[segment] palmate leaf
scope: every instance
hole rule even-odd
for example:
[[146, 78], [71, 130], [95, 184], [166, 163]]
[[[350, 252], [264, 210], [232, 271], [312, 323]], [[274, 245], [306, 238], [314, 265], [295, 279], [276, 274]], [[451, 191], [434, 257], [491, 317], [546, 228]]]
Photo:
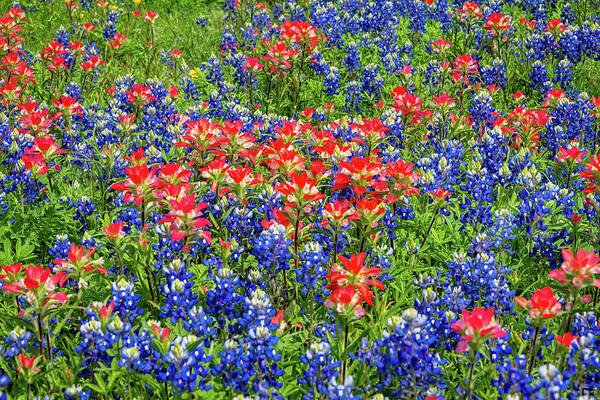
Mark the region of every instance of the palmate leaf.
[[281, 336], [276, 346], [278, 352], [287, 357], [283, 357], [279, 364], [283, 368], [297, 364], [298, 360], [296, 356], [299, 350], [303, 349], [305, 343], [309, 341], [305, 333], [298, 331], [299, 332], [287, 333]]
[[5, 265], [19, 263], [26, 264], [35, 260], [36, 258], [35, 252], [36, 246], [28, 241], [24, 241], [18, 236], [13, 245], [13, 240], [6, 238], [2, 239], [2, 250], [0, 253], [0, 264]]

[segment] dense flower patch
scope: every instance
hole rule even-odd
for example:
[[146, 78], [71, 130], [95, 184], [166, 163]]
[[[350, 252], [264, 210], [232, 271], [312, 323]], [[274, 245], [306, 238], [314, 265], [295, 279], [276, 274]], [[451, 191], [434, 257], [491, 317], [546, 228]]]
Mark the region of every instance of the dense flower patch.
[[[173, 24], [171, 2], [65, 0], [31, 0], [4, 6], [0, 29], [0, 399], [250, 398], [271, 399], [595, 399], [600, 392], [600, 256], [600, 137], [600, 21], [589, 1], [325, 0], [277, 2], [230, 0], [209, 7], [214, 18], [199, 16], [191, 27]], [[211, 47], [212, 57], [195, 58], [197, 46]], [[220, 44], [208, 40], [214, 27], [220, 31]], [[174, 44], [164, 38], [180, 29]]]

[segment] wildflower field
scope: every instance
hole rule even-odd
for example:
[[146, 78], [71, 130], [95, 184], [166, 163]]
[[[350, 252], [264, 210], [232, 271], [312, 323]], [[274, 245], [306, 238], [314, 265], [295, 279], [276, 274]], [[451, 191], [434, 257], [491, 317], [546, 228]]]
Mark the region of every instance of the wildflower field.
[[0, 399], [225, 399], [592, 400], [600, 397], [600, 62], [600, 4], [593, 0], [309, 0], [286, 1], [224, 0], [1, 0], [0, 11]]

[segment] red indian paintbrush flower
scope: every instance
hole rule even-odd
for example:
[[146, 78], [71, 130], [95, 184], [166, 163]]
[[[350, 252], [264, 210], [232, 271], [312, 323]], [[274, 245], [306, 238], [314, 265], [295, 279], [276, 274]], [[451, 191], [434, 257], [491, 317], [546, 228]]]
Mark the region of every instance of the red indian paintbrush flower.
[[554, 294], [553, 290], [549, 287], [545, 287], [545, 288], [534, 291], [532, 298], [528, 300], [522, 297], [515, 297], [515, 302], [520, 306], [528, 309], [531, 317], [536, 320], [542, 318], [551, 318], [561, 311], [561, 306]]
[[307, 172], [299, 174], [293, 173], [290, 174], [291, 182], [287, 182], [276, 186], [276, 190], [286, 197], [287, 202], [285, 203], [290, 207], [294, 207], [301, 206], [313, 201], [317, 201], [326, 197], [323, 193], [320, 192], [316, 186], [317, 179], [310, 179]]
[[112, 223], [107, 227], [103, 227], [103, 229], [106, 235], [107, 239], [112, 240], [118, 240], [123, 238], [126, 234], [123, 230], [124, 225], [124, 221], [120, 221], [116, 223]]
[[152, 10], [148, 11], [147, 11], [144, 18], [144, 22], [150, 22], [154, 25], [155, 21], [159, 16], [155, 11], [150, 11]]
[[127, 96], [127, 100], [132, 103], [137, 103], [139, 107], [142, 107], [157, 99], [155, 97], [152, 93], [150, 87], [144, 85], [132, 84], [132, 90], [124, 92]]
[[569, 347], [570, 349], [571, 344], [578, 339], [578, 336], [573, 336], [570, 332], [566, 332], [564, 336], [558, 335], [556, 336], [556, 340], [562, 345], [568, 349]]
[[128, 179], [122, 183], [115, 183], [110, 187], [114, 190], [125, 191], [124, 200], [125, 202], [129, 202], [133, 200], [139, 207], [145, 199], [154, 196], [150, 196], [154, 190], [160, 187], [162, 183], [156, 175], [158, 168], [157, 166], [150, 168], [145, 164], [125, 168], [125, 172], [128, 176]]
[[463, 82], [468, 84], [470, 75], [475, 75], [479, 74], [479, 69], [477, 60], [473, 59], [470, 54], [465, 54], [457, 56], [454, 62], [454, 69], [452, 73], [453, 79], [457, 82]]
[[464, 310], [462, 312], [462, 317], [452, 324], [452, 329], [460, 333], [463, 341], [458, 343], [456, 351], [463, 354], [469, 346], [476, 352], [481, 344], [490, 338], [502, 338], [507, 334], [494, 319], [494, 308], [485, 309], [477, 307], [471, 312]]
[[20, 263], [16, 263], [18, 264], [4, 265], [0, 267], [4, 273], [0, 273], [0, 280], [4, 281], [2, 288], [3, 290], [15, 293], [21, 293], [21, 287], [17, 282], [19, 278], [18, 277], [23, 269], [23, 265]]
[[35, 152], [39, 152], [46, 158], [50, 158], [50, 157], [64, 153], [66, 150], [60, 148], [60, 145], [56, 142], [53, 136], [49, 135], [45, 135], [45, 136], [34, 138], [34, 145], [32, 148]]
[[546, 27], [545, 32], [550, 32], [553, 36], [557, 37], [558, 36], [567, 29], [566, 24], [562, 23], [560, 19], [551, 19], [550, 21], [546, 23]]
[[561, 285], [571, 285], [577, 288], [594, 285], [598, 285], [597, 281], [594, 279], [593, 275], [600, 273], [600, 258], [593, 252], [588, 252], [580, 248], [575, 255], [569, 250], [563, 248], [562, 253], [564, 261], [560, 269], [551, 271], [548, 275], [549, 278], [556, 279]]
[[337, 228], [341, 227], [345, 227], [349, 225], [350, 221], [355, 220], [359, 218], [357, 214], [356, 215], [356, 210], [351, 207], [351, 203], [346, 200], [335, 200], [334, 203], [328, 202], [322, 212], [325, 219], [321, 223], [322, 226], [326, 226], [330, 224]]
[[67, 95], [61, 95], [59, 99], [52, 99], [52, 103], [62, 112], [59, 114], [64, 114], [68, 116], [71, 116], [76, 114], [83, 117], [82, 111], [82, 107], [79, 103], [77, 97], [71, 97]]
[[49, 268], [45, 268], [41, 266], [37, 266], [29, 265], [26, 270], [26, 277], [24, 282], [25, 287], [29, 289], [36, 289], [43, 285], [47, 281], [49, 277], [51, 272]]
[[112, 47], [117, 49], [121, 47], [122, 45], [128, 41], [128, 37], [127, 36], [120, 33], [117, 33], [113, 36], [112, 41], [108, 42], [108, 45]]
[[389, 186], [390, 194], [393, 198], [398, 198], [403, 195], [419, 194], [419, 190], [414, 187], [419, 178], [419, 175], [413, 171], [413, 164], [405, 162], [401, 158], [394, 163], [389, 162], [387, 167], [382, 173], [391, 181]]
[[43, 154], [36, 152], [29, 148], [25, 149], [24, 153], [21, 157], [21, 161], [22, 161], [24, 165], [26, 170], [30, 170], [35, 173], [39, 175], [43, 175], [47, 173], [49, 169]]
[[84, 246], [78, 246], [72, 243], [68, 255], [68, 260], [60, 259], [55, 260], [54, 264], [61, 266], [62, 269], [73, 270], [79, 274], [79, 269], [91, 272], [97, 271], [106, 274], [108, 273], [106, 269], [97, 265], [103, 265], [103, 259], [101, 258], [91, 261], [90, 260], [96, 249], [94, 248], [88, 249]]
[[380, 199], [376, 198], [369, 199], [369, 198], [359, 200], [355, 200], [355, 206], [356, 214], [361, 222], [367, 227], [376, 228], [379, 219], [383, 218], [385, 211], [385, 207], [383, 203]]
[[469, 1], [464, 3], [462, 8], [456, 10], [458, 14], [462, 14], [467, 18], [471, 19], [472, 18], [479, 18], [483, 17], [483, 15], [480, 7], [478, 3], [471, 1]]
[[584, 157], [589, 153], [586, 151], [580, 151], [576, 146], [572, 146], [567, 149], [560, 146], [559, 149], [559, 154], [557, 157], [557, 161], [561, 162], [568, 161], [573, 161], [578, 164], [582, 162]]
[[344, 189], [350, 186], [354, 193], [358, 196], [364, 195], [369, 187], [375, 187], [380, 190], [387, 188], [385, 183], [379, 185], [374, 181], [374, 177], [380, 174], [382, 167], [381, 162], [372, 162], [370, 157], [361, 158], [359, 157], [354, 157], [349, 161], [344, 161], [340, 162], [339, 171], [335, 178], [333, 190], [337, 190]]
[[433, 97], [432, 100], [433, 100], [432, 105], [444, 111], [446, 111], [451, 108], [453, 108], [456, 104], [455, 102], [456, 98], [452, 97], [451, 97], [446, 93], [443, 94], [437, 97]]
[[438, 53], [443, 55], [449, 48], [450, 50], [451, 42], [440, 37], [435, 41], [430, 42], [432, 49], [435, 53]]
[[170, 209], [167, 215], [158, 222], [163, 223], [168, 223], [172, 232], [172, 240], [177, 241], [181, 240], [189, 234], [197, 233], [209, 243], [211, 242], [210, 232], [202, 229], [212, 224], [207, 219], [203, 218], [202, 210], [207, 207], [207, 203], [196, 203], [196, 197], [193, 193], [184, 197], [180, 200], [171, 199], [169, 203]]
[[102, 60], [97, 56], [90, 56], [88, 60], [80, 65], [82, 69], [91, 71], [93, 69], [107, 62]]
[[249, 69], [253, 71], [254, 72], [258, 72], [261, 68], [265, 67], [263, 66], [265, 65], [259, 62], [259, 57], [247, 57], [244, 65], [241, 69]]
[[324, 304], [326, 307], [334, 309], [337, 313], [345, 315], [348, 317], [353, 317], [360, 319], [365, 313], [364, 308], [360, 305], [362, 298], [354, 286], [350, 285], [343, 287], [337, 287], [331, 291], [330, 298], [326, 300]]
[[505, 16], [500, 13], [492, 13], [487, 19], [484, 29], [489, 31], [490, 36], [494, 37], [499, 36], [500, 32], [509, 30], [511, 27], [511, 23], [510, 25], [511, 20], [510, 16]]
[[151, 327], [153, 332], [156, 337], [157, 338], [161, 340], [165, 340], [169, 338], [170, 333], [170, 329], [167, 327], [163, 327], [161, 328], [159, 324], [155, 323], [152, 323]]
[[2, 288], [5, 292], [9, 292], [19, 294], [25, 294], [25, 297], [29, 303], [36, 307], [43, 307], [51, 301], [54, 301], [63, 304], [68, 300], [68, 296], [62, 292], [54, 292], [57, 286], [62, 286], [69, 276], [63, 272], [52, 275], [50, 268], [39, 265], [40, 266], [29, 265], [24, 269], [25, 277], [22, 276], [23, 268], [22, 264], [16, 264], [9, 266], [3, 266], [2, 269], [8, 272], [9, 276], [0, 277], [2, 279], [10, 278], [10, 283], [4, 282]]
[[356, 255], [351, 255], [349, 259], [343, 256], [337, 256], [342, 265], [334, 264], [330, 273], [325, 277], [331, 279], [331, 284], [327, 285], [328, 289], [333, 290], [350, 285], [354, 286], [358, 291], [362, 299], [369, 305], [373, 305], [372, 297], [375, 295], [370, 291], [369, 286], [373, 286], [385, 291], [385, 287], [378, 279], [370, 279], [377, 276], [382, 271], [378, 268], [374, 267], [369, 268], [364, 265], [366, 254], [363, 252]]
[[596, 193], [600, 192], [600, 154], [595, 157], [591, 157], [589, 161], [585, 167], [585, 171], [580, 172], [579, 176], [585, 179], [589, 179], [590, 181], [587, 186], [584, 190], [584, 193]]
[[33, 373], [34, 374], [40, 372], [40, 369], [36, 367], [36, 356], [34, 355], [28, 357], [23, 354], [19, 354], [17, 357], [18, 366], [17, 369], [20, 373], [29, 374]]

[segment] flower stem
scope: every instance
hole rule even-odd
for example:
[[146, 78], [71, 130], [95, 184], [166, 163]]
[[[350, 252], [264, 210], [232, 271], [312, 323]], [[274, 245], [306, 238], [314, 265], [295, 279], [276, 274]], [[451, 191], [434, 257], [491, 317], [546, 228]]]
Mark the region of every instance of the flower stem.
[[430, 234], [432, 228], [437, 218], [437, 209], [436, 212], [434, 215], [428, 228], [425, 235], [419, 248], [419, 250], [422, 249], [428, 238]]
[[43, 357], [44, 355], [44, 343], [43, 345], [44, 339], [43, 330], [42, 326], [41, 315], [42, 314], [38, 313], [37, 318], [38, 331], [39, 335], [40, 345], [40, 353]]
[[474, 370], [476, 362], [476, 358], [474, 358], [471, 364], [468, 381], [468, 393], [467, 398], [468, 400], [472, 400], [473, 394], [473, 380]]
[[[347, 349], [348, 345], [348, 340], [349, 324], [347, 323], [345, 324], [344, 333], [344, 344], [342, 354]], [[340, 372], [340, 381], [344, 383], [345, 377], [346, 361], [344, 358], [342, 361], [341, 359]]]
[[532, 343], [530, 358], [528, 367], [527, 372], [528, 370], [528, 375], [531, 375], [531, 372], [533, 368], [535, 359], [535, 351], [537, 343], [537, 341], [539, 333], [539, 327], [538, 325], [535, 329], [534, 335]]

